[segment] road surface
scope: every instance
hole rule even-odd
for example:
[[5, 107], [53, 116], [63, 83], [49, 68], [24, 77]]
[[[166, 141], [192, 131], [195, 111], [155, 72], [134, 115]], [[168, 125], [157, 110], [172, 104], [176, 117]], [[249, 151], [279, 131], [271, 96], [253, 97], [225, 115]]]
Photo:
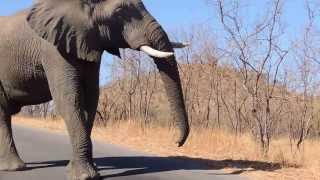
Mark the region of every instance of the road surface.
[[[219, 170], [212, 170], [203, 164], [209, 160], [202, 160], [183, 157], [172, 157], [164, 158], [131, 151], [117, 146], [94, 142], [94, 151], [95, 161], [98, 166], [103, 179], [118, 180], [239, 180], [244, 178], [237, 175], [231, 175]], [[14, 126], [14, 133], [17, 146], [21, 156], [28, 166], [27, 170], [19, 172], [0, 172], [0, 180], [66, 180], [66, 172], [65, 167], [71, 154], [68, 136], [44, 131], [17, 126]]]

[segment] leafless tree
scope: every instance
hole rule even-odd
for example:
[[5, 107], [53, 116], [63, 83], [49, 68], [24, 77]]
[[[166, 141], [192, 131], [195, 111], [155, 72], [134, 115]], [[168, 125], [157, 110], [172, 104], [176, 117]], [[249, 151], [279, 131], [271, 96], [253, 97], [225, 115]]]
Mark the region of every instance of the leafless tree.
[[277, 82], [277, 77], [279, 72], [279, 68], [285, 59], [288, 53], [288, 50], [284, 50], [279, 42], [281, 38], [283, 30], [281, 24], [282, 0], [276, 0], [270, 1], [270, 7], [263, 18], [261, 18], [253, 25], [254, 29], [243, 25], [247, 22], [245, 22], [245, 17], [241, 16], [241, 1], [228, 1], [216, 0], [217, 8], [219, 13], [220, 21], [227, 35], [229, 43], [227, 51], [229, 57], [233, 59], [237, 69], [239, 68], [243, 85], [250, 96], [251, 113], [254, 124], [254, 134], [256, 134], [260, 142], [261, 150], [266, 154], [267, 154], [275, 123], [278, 121], [277, 116], [274, 115], [275, 111], [271, 108], [272, 101], [275, 101], [273, 96]]

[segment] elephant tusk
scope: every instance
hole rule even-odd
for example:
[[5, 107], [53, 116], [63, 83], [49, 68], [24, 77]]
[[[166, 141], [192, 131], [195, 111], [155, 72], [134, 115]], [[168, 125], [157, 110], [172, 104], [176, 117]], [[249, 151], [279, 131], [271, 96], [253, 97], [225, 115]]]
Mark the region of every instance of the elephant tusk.
[[172, 52], [167, 52], [159, 51], [154, 49], [149, 46], [141, 46], [140, 50], [144, 52], [150, 56], [158, 58], [167, 58], [172, 56], [175, 54]]
[[175, 42], [171, 42], [173, 48], [175, 48], [179, 49], [184, 48], [190, 46], [190, 43], [185, 43]]

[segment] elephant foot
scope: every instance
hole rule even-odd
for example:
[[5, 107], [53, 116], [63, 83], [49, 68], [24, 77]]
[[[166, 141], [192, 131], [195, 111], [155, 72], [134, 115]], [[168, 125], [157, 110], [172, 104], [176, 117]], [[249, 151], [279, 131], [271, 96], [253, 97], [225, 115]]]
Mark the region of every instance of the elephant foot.
[[100, 174], [99, 174], [94, 166], [87, 162], [74, 161], [70, 161], [67, 167], [67, 171], [69, 179], [70, 180], [100, 180]]
[[20, 171], [25, 169], [26, 167], [25, 163], [18, 157], [10, 157], [12, 158], [8, 158], [4, 159], [0, 158], [0, 171]]

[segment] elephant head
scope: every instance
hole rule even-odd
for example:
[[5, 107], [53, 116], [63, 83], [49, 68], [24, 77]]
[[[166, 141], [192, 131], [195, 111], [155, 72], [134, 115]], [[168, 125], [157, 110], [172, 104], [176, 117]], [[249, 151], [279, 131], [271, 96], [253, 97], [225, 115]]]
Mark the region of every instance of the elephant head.
[[173, 53], [173, 47], [183, 47], [184, 44], [170, 42], [166, 33], [160, 25], [145, 8], [141, 0], [38, 0], [31, 9], [27, 19], [30, 26], [38, 35], [55, 45], [63, 57], [92, 62], [96, 62], [100, 61], [103, 50], [120, 57], [119, 48], [129, 48], [145, 52], [152, 57], [160, 72], [165, 87], [172, 111], [172, 114], [180, 133], [177, 143], [181, 147], [185, 142], [189, 133], [189, 123], [182, 92], [181, 83], [176, 60]]

